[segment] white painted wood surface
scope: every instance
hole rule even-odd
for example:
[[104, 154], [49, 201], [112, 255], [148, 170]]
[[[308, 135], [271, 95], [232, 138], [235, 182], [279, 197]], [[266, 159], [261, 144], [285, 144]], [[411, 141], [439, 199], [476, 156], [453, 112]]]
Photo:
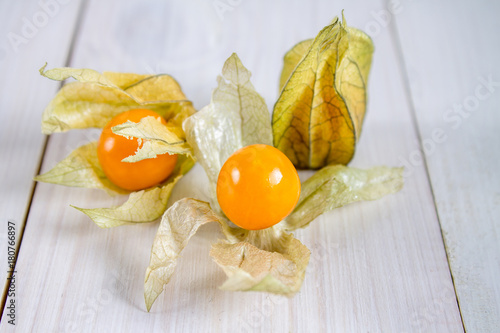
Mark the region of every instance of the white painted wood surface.
[[[45, 144], [45, 138], [40, 131], [41, 110], [58, 88], [59, 84], [55, 82], [44, 82], [37, 71], [46, 61], [52, 64], [64, 64], [68, 55], [80, 2], [75, 0], [70, 3], [41, 6], [35, 1], [24, 2], [0, 1], [0, 71], [2, 79], [0, 81], [0, 142], [0, 220], [0, 277], [5, 281], [7, 271], [8, 221], [14, 222], [16, 227], [16, 244], [19, 244], [19, 238], [23, 228], [34, 184], [32, 179], [38, 170], [42, 151]], [[6, 291], [2, 282], [2, 293]]]
[[[404, 9], [395, 18], [398, 38], [401, 44], [418, 126], [422, 140], [426, 142], [427, 162], [432, 186], [465, 327], [468, 332], [500, 332], [500, 178], [498, 174], [500, 167], [500, 135], [498, 131], [500, 124], [500, 65], [500, 43], [497, 35], [500, 30], [500, 3], [485, 1], [419, 1], [406, 3]], [[433, 132], [442, 130], [443, 141], [434, 143]]]
[[[187, 247], [170, 284], [149, 313], [145, 312], [142, 284], [156, 225], [127, 226], [109, 230], [100, 229], [68, 204], [91, 207], [115, 204], [120, 200], [95, 191], [40, 184], [36, 188], [17, 265], [17, 327], [8, 326], [4, 315], [0, 331], [95, 332], [165, 331], [170, 332], [459, 332], [463, 329], [426, 168], [422, 164], [411, 168], [402, 192], [374, 202], [355, 204], [324, 215], [307, 229], [295, 233], [312, 251], [311, 261], [301, 292], [290, 300], [259, 293], [231, 293], [217, 290], [225, 275], [208, 257], [209, 246], [220, 236], [216, 226], [204, 226]], [[422, 138], [433, 128], [435, 120], [429, 110], [434, 101], [449, 105], [466, 97], [444, 101], [438, 93], [451, 97], [471, 77], [469, 72], [451, 73], [473, 59], [474, 52], [440, 60], [447, 69], [443, 74], [453, 79], [452, 86], [428, 68], [418, 45], [442, 49], [440, 36], [421, 35], [417, 27], [425, 19], [429, 21], [428, 34], [435, 34], [443, 25], [439, 15], [449, 14], [448, 25], [461, 23], [452, 18], [455, 11], [465, 19], [465, 9], [451, 4], [439, 6], [423, 2], [402, 3], [404, 10], [396, 15], [397, 24], [384, 22], [377, 13], [388, 6], [381, 2], [352, 1], [333, 4], [327, 1], [304, 2], [222, 1], [229, 9], [219, 16], [213, 1], [178, 1], [89, 1], [76, 41], [71, 66], [148, 73], [166, 72], [175, 76], [198, 108], [207, 104], [224, 60], [235, 50], [253, 74], [253, 83], [271, 108], [275, 101], [282, 56], [294, 43], [313, 36], [344, 8], [348, 24], [372, 32], [376, 48], [371, 78], [369, 111], [354, 165], [362, 168], [380, 164], [399, 165], [418, 148], [419, 132]], [[478, 223], [494, 226], [496, 199], [483, 203], [492, 215], [467, 215], [481, 207], [450, 206], [451, 202], [466, 204], [469, 199], [461, 194], [462, 185], [477, 195], [483, 188], [472, 183], [455, 184], [452, 177], [479, 167], [490, 175], [489, 189], [499, 182], [490, 166], [499, 158], [490, 153], [491, 164], [475, 164], [471, 161], [459, 159], [460, 165], [454, 163], [459, 147], [450, 133], [451, 151], [438, 151], [429, 158], [429, 171], [443, 228], [447, 232], [444, 216], [451, 220], [478, 217]], [[99, 136], [99, 131], [78, 131], [52, 136], [45, 154], [42, 169], [47, 170], [76, 147]], [[204, 198], [205, 175], [198, 165], [176, 187], [172, 200], [185, 196]], [[32, 101], [30, 126], [38, 128], [41, 111], [54, 91], [43, 91], [52, 83], [40, 79], [35, 87], [44, 101]], [[494, 121], [477, 125], [471, 122], [464, 136], [485, 135], [494, 143]], [[455, 244], [453, 255], [463, 255], [461, 245], [467, 250], [495, 236], [476, 234], [469, 245]], [[488, 51], [493, 38], [490, 32], [471, 42]], [[494, 278], [494, 248], [481, 244], [484, 255], [493, 263], [489, 277]], [[469, 293], [487, 290], [481, 285], [463, 282], [462, 287]], [[13, 103], [15, 94], [2, 95], [2, 113], [17, 118], [3, 109], [6, 102]], [[493, 97], [484, 102], [491, 118], [498, 100]], [[478, 154], [487, 148], [478, 140], [468, 149]], [[445, 232], [448, 248], [457, 235], [464, 233]], [[43, 57], [42, 51], [34, 50], [29, 58], [32, 63]], [[50, 30], [52, 40], [59, 40], [64, 29]], [[458, 50], [460, 38], [455, 38], [447, 52]], [[476, 15], [493, 10], [485, 6], [475, 9]], [[61, 12], [60, 16], [74, 24], [75, 17]], [[16, 154], [10, 151], [1, 155], [10, 161]], [[27, 8], [19, 4], [16, 8], [21, 17]], [[467, 252], [469, 263], [481, 258]], [[418, 111], [417, 123], [412, 118], [412, 106]], [[411, 85], [411, 96], [405, 89], [407, 76]], [[482, 315], [494, 324], [494, 313]], [[54, 66], [65, 65], [63, 59], [50, 63]], [[461, 300], [462, 310], [465, 302], [475, 307], [473, 300]], [[495, 298], [486, 298], [482, 304], [495, 303]], [[485, 327], [475, 326], [469, 331], [481, 331]], [[491, 285], [499, 289], [499, 282], [491, 280]], [[397, 40], [402, 40], [403, 58]], [[16, 204], [27, 209], [25, 200]], [[14, 81], [20, 86], [26, 79]], [[2, 196], [9, 195], [2, 186]]]

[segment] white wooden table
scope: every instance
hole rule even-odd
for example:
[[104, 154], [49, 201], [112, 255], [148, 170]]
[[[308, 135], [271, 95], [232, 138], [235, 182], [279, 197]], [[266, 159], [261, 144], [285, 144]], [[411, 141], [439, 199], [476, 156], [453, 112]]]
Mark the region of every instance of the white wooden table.
[[[500, 332], [500, 132], [500, 38], [500, 2], [408, 0], [394, 1], [286, 1], [200, 0], [196, 1], [66, 0], [14, 1], [0, 1], [0, 180], [0, 273], [8, 288], [8, 220], [15, 224], [17, 257], [15, 269], [15, 326], [8, 324], [10, 310], [4, 307], [0, 332], [430, 332]], [[363, 29], [372, 36], [376, 48], [369, 85], [370, 98], [363, 133], [353, 166], [405, 165], [405, 189], [378, 201], [357, 203], [323, 215], [307, 229], [296, 232], [296, 237], [312, 250], [311, 260], [301, 292], [290, 300], [261, 293], [231, 293], [216, 289], [226, 278], [207, 253], [220, 234], [216, 226], [203, 227], [184, 252], [173, 279], [148, 314], [143, 301], [143, 278], [157, 224], [128, 226], [103, 231], [69, 204], [85, 207], [108, 206], [121, 201], [100, 192], [32, 182], [36, 172], [47, 170], [78, 146], [98, 137], [100, 131], [76, 131], [44, 137], [39, 130], [42, 110], [60, 86], [38, 75], [38, 70], [47, 60], [50, 68], [65, 66], [144, 73], [166, 72], [177, 78], [198, 109], [207, 104], [224, 60], [235, 51], [253, 74], [253, 83], [271, 108], [278, 94], [278, 81], [283, 54], [296, 42], [313, 36], [344, 8], [348, 24]], [[198, 165], [179, 183], [171, 200], [190, 195], [204, 200], [206, 176]], [[2, 299], [10, 304], [4, 288]]]

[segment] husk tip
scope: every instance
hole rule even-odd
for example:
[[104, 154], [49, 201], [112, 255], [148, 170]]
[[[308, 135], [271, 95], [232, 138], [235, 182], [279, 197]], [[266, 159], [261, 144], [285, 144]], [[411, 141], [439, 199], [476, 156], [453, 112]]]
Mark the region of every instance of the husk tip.
[[48, 64], [46, 61], [45, 63], [39, 70], [40, 75], [45, 76], [44, 71], [45, 73], [45, 68], [46, 68]]
[[148, 314], [149, 313], [151, 309], [153, 303], [149, 301], [148, 300], [146, 294], [145, 297], [145, 303]]

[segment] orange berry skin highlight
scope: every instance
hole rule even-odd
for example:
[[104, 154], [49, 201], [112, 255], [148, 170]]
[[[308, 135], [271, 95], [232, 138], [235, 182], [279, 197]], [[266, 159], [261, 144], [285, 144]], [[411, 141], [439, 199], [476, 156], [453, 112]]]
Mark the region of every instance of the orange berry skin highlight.
[[128, 138], [114, 134], [110, 128], [124, 123], [129, 120], [137, 123], [143, 118], [149, 116], [153, 116], [160, 119], [163, 124], [167, 124], [165, 120], [159, 115], [153, 111], [142, 109], [134, 109], [122, 113], [114, 117], [104, 128], [101, 134], [98, 145], [98, 158], [102, 168], [108, 179], [121, 188], [132, 191], [144, 189], [160, 183], [168, 177], [174, 169], [177, 161], [177, 155], [163, 154], [151, 159], [147, 159], [132, 163], [122, 162], [123, 159], [135, 153], [139, 147], [139, 143], [137, 138]]
[[224, 164], [219, 174], [217, 184], [217, 196], [219, 204], [227, 217], [235, 224], [244, 229], [253, 230], [265, 229], [274, 225], [282, 220], [291, 213], [298, 201], [300, 194], [300, 180], [295, 168], [289, 159], [279, 150], [271, 146], [262, 144], [255, 144], [240, 149], [230, 156]]

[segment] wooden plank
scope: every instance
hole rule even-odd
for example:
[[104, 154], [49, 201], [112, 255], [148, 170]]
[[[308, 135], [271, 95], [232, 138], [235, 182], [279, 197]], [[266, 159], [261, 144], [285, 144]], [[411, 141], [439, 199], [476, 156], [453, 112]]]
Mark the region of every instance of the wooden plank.
[[80, 1], [73, 1], [67, 4], [55, 0], [39, 2], [33, 1], [28, 3], [8, 1], [0, 3], [0, 28], [2, 39], [0, 43], [0, 71], [2, 75], [0, 90], [2, 95], [0, 111], [0, 159], [0, 222], [1, 226], [0, 233], [0, 264], [0, 275], [2, 283], [2, 301], [5, 296], [4, 285], [7, 281], [8, 253], [14, 253], [14, 249], [8, 250], [9, 237], [8, 230], [8, 220], [15, 224], [15, 245], [19, 244], [34, 186], [32, 179], [39, 167], [41, 154], [45, 144], [45, 139], [40, 130], [40, 120], [43, 109], [60, 85], [55, 82], [48, 82], [40, 77], [37, 70], [46, 62], [64, 64], [68, 55], [75, 20]]
[[[67, 188], [46, 184], [37, 186], [18, 263], [20, 330], [79, 331], [150, 331], [189, 332], [202, 330], [211, 332], [300, 331], [398, 331], [459, 332], [462, 328], [431, 193], [423, 166], [418, 166], [407, 182], [403, 191], [379, 201], [356, 204], [322, 216], [310, 228], [295, 233], [312, 251], [311, 263], [301, 292], [291, 300], [260, 293], [230, 293], [216, 289], [225, 279], [223, 272], [210, 260], [208, 253], [211, 243], [221, 236], [215, 225], [203, 227], [185, 250], [170, 284], [149, 313], [145, 311], [143, 296], [143, 280], [156, 225], [128, 226], [103, 231], [68, 204], [91, 207], [115, 204], [121, 199], [111, 199], [97, 191]], [[208, 103], [211, 91], [224, 60], [235, 50], [245, 65], [254, 73], [253, 82], [271, 107], [275, 98], [283, 53], [296, 42], [315, 35], [344, 6], [350, 25], [361, 27], [372, 19], [370, 12], [373, 8], [362, 1], [346, 2], [337, 7], [328, 2], [301, 3], [277, 2], [242, 2], [219, 16], [212, 2], [168, 3], [157, 1], [117, 1], [91, 2], [73, 57], [72, 66], [139, 72], [166, 71], [178, 78], [187, 94], [199, 108]], [[399, 165], [397, 157], [409, 153], [417, 137], [412, 124], [401, 73], [396, 65], [397, 54], [387, 30], [375, 40], [377, 48], [370, 85], [370, 110], [354, 165], [364, 167], [381, 164]], [[69, 147], [75, 147], [97, 136], [98, 132], [78, 131], [52, 137], [42, 166], [45, 171], [65, 156]], [[206, 199], [206, 176], [198, 165], [176, 187], [172, 201], [186, 195]], [[2, 321], [1, 332], [10, 329]]]
[[[397, 16], [398, 38], [402, 46], [411, 94], [423, 146], [453, 277], [465, 328], [471, 332], [500, 332], [500, 324], [500, 199], [498, 170], [500, 169], [500, 138], [498, 134], [500, 94], [500, 46], [496, 34], [500, 29], [497, 15], [500, 11], [500, 4], [496, 2], [484, 2], [450, 1], [444, 2], [421, 1], [405, 4], [406, 8]], [[420, 165], [422, 161], [413, 156], [413, 161]], [[443, 132], [437, 140], [434, 136], [439, 132]], [[405, 159], [412, 161], [410, 155], [404, 155]]]

